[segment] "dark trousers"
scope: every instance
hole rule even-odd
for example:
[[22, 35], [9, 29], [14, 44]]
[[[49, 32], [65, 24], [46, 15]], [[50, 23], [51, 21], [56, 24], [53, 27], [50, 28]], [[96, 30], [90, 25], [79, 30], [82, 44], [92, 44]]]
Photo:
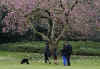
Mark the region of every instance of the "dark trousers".
[[50, 64], [49, 60], [49, 58], [48, 54], [44, 54], [44, 57], [45, 63], [49, 62]]
[[68, 55], [67, 58], [67, 63], [69, 67], [71, 64], [70, 59], [71, 55]]
[[46, 55], [45, 58], [45, 63], [49, 62], [49, 59]]

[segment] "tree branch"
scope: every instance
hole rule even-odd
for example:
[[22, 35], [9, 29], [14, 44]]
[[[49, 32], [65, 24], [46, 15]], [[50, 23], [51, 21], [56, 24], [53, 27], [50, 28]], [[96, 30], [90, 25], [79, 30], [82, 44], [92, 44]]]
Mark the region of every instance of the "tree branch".
[[[51, 40], [53, 38], [54, 32], [53, 34], [54, 30], [54, 25], [52, 20], [50, 11], [45, 9], [43, 9], [48, 15], [49, 16], [48, 19], [49, 28], [48, 29], [48, 36]], [[50, 38], [50, 36], [51, 36], [51, 37]]]
[[69, 16], [70, 14], [78, 3], [78, 0], [76, 0], [74, 4], [72, 6], [68, 11], [67, 13], [65, 10], [65, 8], [62, 3], [62, 0], [60, 0], [60, 6], [64, 11], [65, 16], [66, 20], [66, 24], [65, 22], [63, 30], [61, 33], [58, 37], [57, 36], [56, 42], [60, 40], [59, 39], [64, 35], [64, 33], [68, 27], [67, 23], [68, 25], [69, 23]]
[[43, 38], [44, 39], [49, 41], [49, 38], [47, 36], [42, 33], [37, 31], [33, 25], [32, 26], [32, 27], [35, 33], [41, 35]]
[[48, 40], [49, 42], [49, 38], [45, 35], [43, 33], [39, 32], [35, 29], [34, 24], [32, 24], [29, 18], [31, 17], [29, 16], [27, 17], [27, 21], [32, 27], [33, 31], [37, 34], [41, 35], [43, 39]]
[[54, 32], [55, 24], [54, 22], [51, 30], [51, 40], [53, 40], [54, 36]]
[[64, 34], [68, 27], [65, 23], [64, 26], [64, 27], [60, 35], [57, 37], [56, 42], [60, 41], [59, 40]]
[[53, 23], [51, 17], [49, 17], [41, 16], [41, 18], [49, 19], [48, 20], [48, 27], [49, 25], [48, 30], [48, 35], [49, 39], [53, 38], [49, 36], [51, 36], [53, 31], [52, 32], [54, 24]]

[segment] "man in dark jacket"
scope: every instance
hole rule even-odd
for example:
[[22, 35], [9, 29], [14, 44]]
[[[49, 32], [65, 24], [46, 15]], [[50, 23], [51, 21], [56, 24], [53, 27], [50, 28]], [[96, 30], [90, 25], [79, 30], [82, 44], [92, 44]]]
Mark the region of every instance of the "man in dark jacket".
[[46, 43], [45, 52], [44, 50], [44, 55], [45, 63], [49, 62], [50, 65], [51, 63], [49, 59], [51, 55], [50, 50], [48, 44], [49, 43]]
[[66, 65], [70, 66], [71, 65], [70, 60], [70, 59], [72, 52], [72, 46], [69, 44], [66, 45], [65, 43], [64, 46], [62, 50], [62, 54], [63, 62], [64, 66], [68, 66]]

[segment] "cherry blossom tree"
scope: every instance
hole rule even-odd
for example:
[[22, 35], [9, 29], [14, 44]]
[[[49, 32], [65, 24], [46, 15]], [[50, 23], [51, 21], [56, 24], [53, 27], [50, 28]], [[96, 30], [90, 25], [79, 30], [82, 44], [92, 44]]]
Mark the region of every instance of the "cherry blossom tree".
[[12, 32], [10, 33], [19, 32], [21, 34], [22, 33], [26, 30], [24, 29], [27, 29], [27, 25], [25, 23], [25, 19], [21, 12], [15, 11], [13, 11], [9, 13], [8, 14], [3, 21], [3, 22], [5, 25], [6, 26], [2, 29], [6, 29], [6, 32]]
[[[68, 24], [69, 26], [69, 17], [71, 13], [74, 9], [78, 3], [78, 0], [76, 0], [72, 1], [72, 5], [70, 5], [70, 7], [65, 6], [64, 3], [68, 0], [44, 0], [44, 2], [41, 0], [37, 0], [38, 2], [37, 1], [37, 6], [30, 14], [26, 16], [29, 24], [30, 22], [32, 27], [34, 31], [34, 32], [42, 36], [44, 40], [47, 40], [48, 41], [51, 52], [53, 53], [54, 49], [57, 48], [58, 48], [58, 44], [60, 40], [64, 34], [65, 32], [69, 27]], [[47, 30], [48, 35], [46, 35], [42, 32], [37, 31], [37, 29], [36, 29], [34, 24], [39, 24], [46, 25], [47, 28], [48, 26], [48, 32]]]
[[4, 27], [3, 20], [8, 13], [9, 11], [7, 6], [5, 5], [0, 5], [0, 32], [2, 32], [2, 28]]
[[96, 27], [96, 14], [94, 2], [91, 0], [92, 1], [87, 0], [85, 3], [84, 0], [83, 1], [83, 3], [77, 5], [73, 11], [72, 11], [70, 19], [70, 26], [72, 27], [71, 30], [72, 30], [71, 34], [73, 34], [79, 32], [78, 35], [81, 35], [81, 37], [78, 36], [77, 38], [79, 39], [83, 38], [81, 39], [86, 39], [90, 36], [91, 36], [95, 35]]
[[35, 5], [33, 4], [35, 4], [35, 0], [20, 0], [22, 1], [18, 0], [12, 0], [14, 1], [10, 0], [2, 0], [4, 1], [0, 0], [0, 4], [2, 5], [6, 5], [9, 10], [9, 12], [5, 17], [3, 20], [3, 24], [6, 26], [2, 28], [3, 32], [12, 32], [10, 33], [19, 32], [21, 34], [26, 31], [28, 30], [29, 26], [26, 22], [26, 20], [24, 16], [26, 14], [27, 14], [32, 11], [32, 7], [33, 9]]
[[[58, 44], [61, 38], [65, 36], [65, 37], [69, 37], [69, 36], [73, 39], [77, 36], [78, 39], [85, 38], [89, 36], [90, 36], [90, 34], [94, 35], [96, 26], [96, 22], [98, 27], [99, 21], [99, 0], [93, 1], [95, 0], [19, 0], [21, 1], [17, 0], [0, 0], [0, 3], [4, 4], [8, 5], [6, 6], [12, 11], [8, 13], [9, 16], [6, 16], [4, 20], [3, 21], [6, 26], [6, 27], [2, 29], [5, 31], [7, 31], [8, 28], [10, 32], [12, 30], [13, 32], [16, 31], [16, 27], [17, 28], [17, 32], [22, 32], [28, 28], [32, 28], [30, 27], [33, 26], [34, 32], [35, 32], [43, 37], [43, 39], [48, 41], [49, 43], [50, 48], [53, 50], [53, 49], [58, 47]], [[45, 28], [45, 32], [42, 32], [40, 28], [40, 30], [35, 29], [37, 28], [36, 25], [41, 27], [44, 28]], [[80, 37], [78, 36], [83, 35]], [[98, 21], [95, 20], [97, 19]], [[98, 14], [96, 14], [97, 12]], [[66, 35], [70, 35], [68, 36]]]
[[[68, 34], [72, 36], [73, 39], [73, 35], [77, 35], [75, 33], [79, 34], [78, 35], [77, 39], [78, 37], [80, 40], [80, 37], [78, 36], [82, 35], [82, 38], [90, 36], [90, 34], [94, 33], [96, 26], [94, 25], [96, 25], [95, 21], [96, 15], [94, 5], [92, 0], [91, 1], [89, 0], [83, 1], [85, 0], [43, 0], [45, 1], [41, 0], [37, 0], [36, 4], [37, 2], [36, 8], [34, 8], [32, 12], [30, 14], [26, 15], [28, 23], [30, 23], [30, 24], [32, 27], [35, 33], [36, 33], [42, 36], [45, 41], [46, 39], [49, 43], [49, 46], [52, 53], [55, 48], [58, 48], [58, 46], [60, 39], [64, 36], [65, 32], [70, 33]], [[46, 34], [36, 29], [35, 25], [39, 25], [44, 28], [45, 27], [47, 28]], [[43, 24], [44, 26], [42, 26]]]

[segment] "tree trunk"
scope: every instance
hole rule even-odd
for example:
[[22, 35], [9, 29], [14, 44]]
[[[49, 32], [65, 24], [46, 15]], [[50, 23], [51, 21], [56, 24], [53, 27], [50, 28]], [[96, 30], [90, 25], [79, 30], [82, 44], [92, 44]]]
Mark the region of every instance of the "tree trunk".
[[58, 43], [57, 43], [54, 41], [49, 41], [49, 46], [51, 54], [52, 57], [54, 53], [55, 48], [56, 49], [56, 53], [58, 48]]
[[[49, 46], [51, 54], [52, 58], [53, 56], [54, 64], [58, 64], [57, 57], [58, 56], [57, 53], [58, 46], [59, 42], [51, 41], [49, 41]], [[56, 48], [56, 52], [55, 50]]]

